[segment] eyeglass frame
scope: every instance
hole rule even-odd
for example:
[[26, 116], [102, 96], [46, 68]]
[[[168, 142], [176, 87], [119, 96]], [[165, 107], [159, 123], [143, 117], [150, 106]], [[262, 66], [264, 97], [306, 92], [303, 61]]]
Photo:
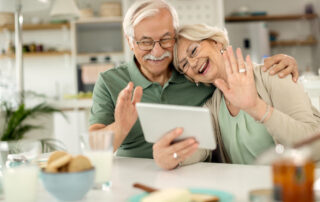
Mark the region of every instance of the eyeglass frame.
[[[191, 65], [190, 64], [187, 59], [187, 57], [189, 58], [193, 58], [197, 56], [199, 52], [198, 50], [196, 54], [197, 55], [189, 55], [193, 53], [192, 52], [187, 55], [188, 56], [184, 59], [188, 62], [187, 63], [186, 65], [188, 65], [185, 69], [184, 71], [181, 67], [180, 69], [180, 65], [179, 63], [179, 67], [178, 69], [181, 74], [185, 74], [188, 70]], [[190, 45], [195, 44], [199, 45], [197, 46], [198, 48], [201, 47], [201, 42], [205, 41], [204, 40], [200, 40], [202, 41], [194, 42]]]
[[[151, 37], [150, 40], [152, 40], [152, 48], [148, 49], [142, 49], [140, 46], [140, 45], [144, 39], [143, 39], [139, 41], [135, 41], [138, 46], [140, 50], [147, 51], [149, 51], [153, 49], [156, 43], [160, 43], [159, 44], [162, 49], [167, 49], [173, 47], [177, 39], [176, 37], [172, 37], [168, 38], [163, 38], [159, 40], [156, 40], [158, 41], [152, 39]], [[161, 43], [164, 40], [174, 40], [173, 44], [171, 46], [167, 47], [163, 47]]]

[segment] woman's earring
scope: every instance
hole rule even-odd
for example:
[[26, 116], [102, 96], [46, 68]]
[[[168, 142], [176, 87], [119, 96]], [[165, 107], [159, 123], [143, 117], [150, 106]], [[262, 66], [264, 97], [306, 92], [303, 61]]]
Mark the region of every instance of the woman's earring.
[[195, 83], [198, 88], [199, 84], [198, 81], [197, 83], [196, 81]]
[[224, 49], [220, 49], [220, 52], [223, 56], [224, 50]]

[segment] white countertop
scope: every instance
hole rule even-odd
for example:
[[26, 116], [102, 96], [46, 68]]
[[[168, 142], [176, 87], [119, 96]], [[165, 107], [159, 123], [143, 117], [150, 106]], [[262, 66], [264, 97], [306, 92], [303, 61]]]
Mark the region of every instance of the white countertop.
[[[181, 187], [179, 188], [198, 188], [211, 189], [229, 192], [233, 194], [236, 202], [249, 202], [249, 190], [272, 187], [271, 166], [246, 165], [206, 163], [199, 163], [192, 165], [183, 167], [170, 171], [163, 170], [156, 166], [152, 159], [126, 158], [115, 158], [113, 167], [112, 180], [113, 185], [110, 190], [106, 191], [90, 190], [81, 202], [126, 202], [131, 197], [144, 192], [131, 186], [138, 182], [156, 188]], [[44, 188], [40, 182], [40, 184], [37, 198], [37, 202], [58, 202]], [[316, 169], [316, 177], [320, 176], [320, 169]]]
[[[233, 194], [236, 202], [249, 202], [249, 191], [255, 189], [272, 187], [271, 166], [246, 165], [207, 163], [199, 163], [192, 165], [183, 167], [170, 171], [163, 170], [156, 166], [152, 159], [126, 158], [122, 158], [116, 157], [114, 163], [112, 177], [112, 186], [110, 190], [106, 191], [90, 190], [81, 202], [126, 202], [131, 197], [144, 192], [131, 186], [138, 182], [156, 188], [180, 187], [183, 188], [197, 188], [212, 189], [229, 192]], [[40, 182], [37, 202], [58, 202], [44, 188]], [[316, 169], [316, 177], [320, 176], [320, 169]]]
[[[108, 191], [103, 191], [91, 190], [82, 201], [88, 202], [93, 201], [97, 202], [102, 201], [118, 202], [127, 201], [132, 196], [136, 194], [142, 193], [142, 191], [131, 186], [137, 182], [157, 188], [179, 187], [188, 188], [207, 188], [230, 192], [235, 195], [235, 201], [249, 201], [248, 196], [248, 192], [253, 189], [262, 188], [271, 188], [272, 184], [271, 177], [271, 171], [269, 166], [254, 166], [230, 164], [198, 163], [193, 165], [183, 167], [170, 171], [165, 171], [156, 166], [152, 159], [124, 158], [115, 158], [114, 163], [112, 177], [112, 188]], [[37, 200], [40, 201], [52, 202], [56, 200], [47, 193], [42, 186]]]

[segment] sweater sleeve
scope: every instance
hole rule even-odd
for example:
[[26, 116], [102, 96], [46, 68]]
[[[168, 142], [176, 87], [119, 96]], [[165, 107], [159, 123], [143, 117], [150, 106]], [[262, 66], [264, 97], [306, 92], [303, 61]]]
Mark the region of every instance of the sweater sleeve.
[[198, 149], [195, 153], [185, 160], [183, 161], [181, 165], [188, 165], [193, 164], [199, 162], [203, 162], [210, 159], [209, 158], [209, 157], [211, 153], [210, 150], [202, 149]]
[[269, 73], [262, 73], [271, 102], [274, 109], [271, 116], [264, 124], [269, 132], [277, 142], [286, 145], [291, 145], [297, 142], [313, 135], [318, 131], [320, 131], [320, 117], [319, 113], [312, 105], [308, 96], [305, 92], [301, 84], [294, 83], [291, 76], [281, 79], [277, 76], [269, 76]]

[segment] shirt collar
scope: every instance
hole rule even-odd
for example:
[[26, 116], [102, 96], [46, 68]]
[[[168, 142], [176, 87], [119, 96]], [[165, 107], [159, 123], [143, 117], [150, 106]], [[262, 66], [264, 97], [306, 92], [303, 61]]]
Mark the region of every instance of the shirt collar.
[[[129, 67], [128, 70], [132, 81], [134, 82], [135, 86], [140, 86], [144, 89], [152, 85], [152, 82], [145, 78], [141, 72], [140, 71], [136, 64], [136, 59], [134, 55], [129, 63]], [[185, 81], [186, 79], [183, 74], [180, 73], [176, 71], [176, 70], [172, 64], [172, 62], [169, 67], [170, 68], [172, 68], [172, 74], [169, 80], [167, 81], [170, 83], [180, 83]]]

